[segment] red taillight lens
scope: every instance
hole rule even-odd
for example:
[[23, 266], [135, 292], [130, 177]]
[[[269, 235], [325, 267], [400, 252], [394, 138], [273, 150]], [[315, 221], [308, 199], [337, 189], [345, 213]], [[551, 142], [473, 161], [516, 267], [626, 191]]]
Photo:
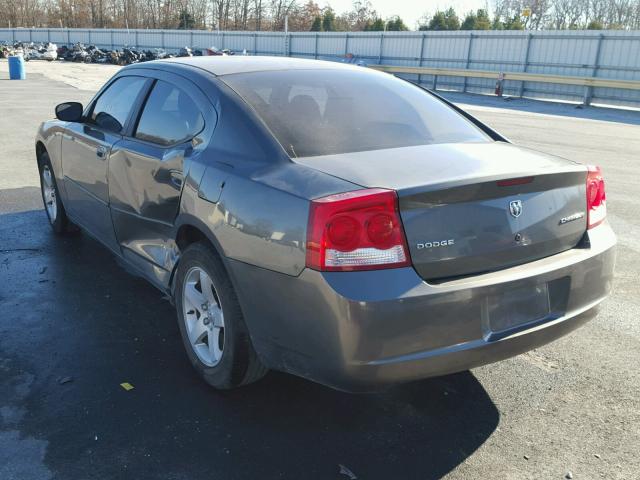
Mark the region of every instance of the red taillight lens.
[[605, 186], [601, 170], [599, 166], [588, 166], [588, 172], [586, 184], [587, 208], [587, 229], [593, 228], [603, 222], [606, 216], [606, 201]]
[[345, 271], [395, 268], [410, 265], [408, 250], [398, 208], [398, 200], [395, 191], [382, 189], [364, 189], [316, 199], [311, 202], [307, 238], [306, 266], [321, 271]]

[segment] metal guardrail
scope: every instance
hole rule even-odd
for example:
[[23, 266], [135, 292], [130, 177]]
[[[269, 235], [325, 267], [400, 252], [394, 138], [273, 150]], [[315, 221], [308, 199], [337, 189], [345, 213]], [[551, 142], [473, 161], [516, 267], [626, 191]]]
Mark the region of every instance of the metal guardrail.
[[518, 72], [504, 72], [485, 70], [455, 69], [443, 68], [419, 67], [384, 65], [369, 65], [370, 68], [394, 74], [433, 75], [432, 89], [436, 90], [438, 76], [449, 76], [469, 78], [480, 78], [497, 80], [496, 90], [501, 89], [502, 82], [510, 80], [514, 81], [547, 83], [580, 86], [586, 87], [583, 101], [585, 105], [589, 105], [591, 101], [591, 88], [610, 88], [640, 90], [640, 81], [623, 80], [592, 77], [572, 76], [567, 76]]

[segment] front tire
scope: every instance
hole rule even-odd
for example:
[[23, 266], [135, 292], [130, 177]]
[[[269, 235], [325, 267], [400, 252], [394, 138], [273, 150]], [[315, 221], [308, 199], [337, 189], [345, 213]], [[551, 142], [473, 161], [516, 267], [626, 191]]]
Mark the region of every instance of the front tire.
[[175, 294], [178, 321], [183, 343], [189, 359], [194, 367], [206, 382], [218, 389], [229, 389], [255, 382], [264, 376], [267, 370], [260, 362], [252, 345], [239, 302], [229, 278], [221, 261], [208, 244], [200, 242], [191, 245], [184, 251], [176, 273]]
[[41, 188], [41, 192], [44, 206], [50, 224], [55, 233], [60, 235], [72, 232], [77, 232], [78, 229], [71, 222], [68, 218], [60, 197], [54, 172], [48, 154], [44, 152], [40, 155], [39, 167]]

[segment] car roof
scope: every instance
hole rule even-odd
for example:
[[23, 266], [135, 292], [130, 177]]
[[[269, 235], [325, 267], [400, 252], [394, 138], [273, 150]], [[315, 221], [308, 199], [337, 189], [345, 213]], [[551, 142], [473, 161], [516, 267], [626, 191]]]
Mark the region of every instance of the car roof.
[[362, 68], [351, 65], [337, 62], [321, 61], [317, 60], [285, 57], [255, 56], [234, 55], [232, 56], [210, 56], [182, 57], [160, 60], [151, 63], [168, 63], [192, 66], [207, 71], [216, 76], [220, 76], [238, 73], [281, 70], [308, 70], [347, 69]]

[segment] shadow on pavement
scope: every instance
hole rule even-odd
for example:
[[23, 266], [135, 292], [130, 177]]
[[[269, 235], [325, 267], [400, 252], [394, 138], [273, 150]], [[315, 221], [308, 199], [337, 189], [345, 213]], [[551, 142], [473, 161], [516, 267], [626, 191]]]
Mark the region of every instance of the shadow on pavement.
[[[112, 255], [86, 235], [58, 239], [50, 231], [42, 210], [0, 214], [0, 410], [17, 414], [2, 419], [0, 433], [19, 430], [18, 438], [39, 442], [41, 455], [19, 448], [11, 457], [11, 464], [51, 472], [56, 478], [161, 478], [165, 479], [236, 478], [349, 478], [338, 473], [340, 463], [360, 478], [438, 479], [460, 464], [489, 437], [499, 423], [498, 411], [482, 386], [470, 372], [409, 384], [380, 394], [356, 395], [341, 393], [292, 376], [273, 372], [257, 384], [232, 392], [215, 392], [197, 377], [184, 354], [173, 309], [156, 289], [120, 268]], [[120, 387], [121, 382], [130, 382], [135, 388], [129, 392]], [[40, 195], [28, 189], [17, 197]]]

